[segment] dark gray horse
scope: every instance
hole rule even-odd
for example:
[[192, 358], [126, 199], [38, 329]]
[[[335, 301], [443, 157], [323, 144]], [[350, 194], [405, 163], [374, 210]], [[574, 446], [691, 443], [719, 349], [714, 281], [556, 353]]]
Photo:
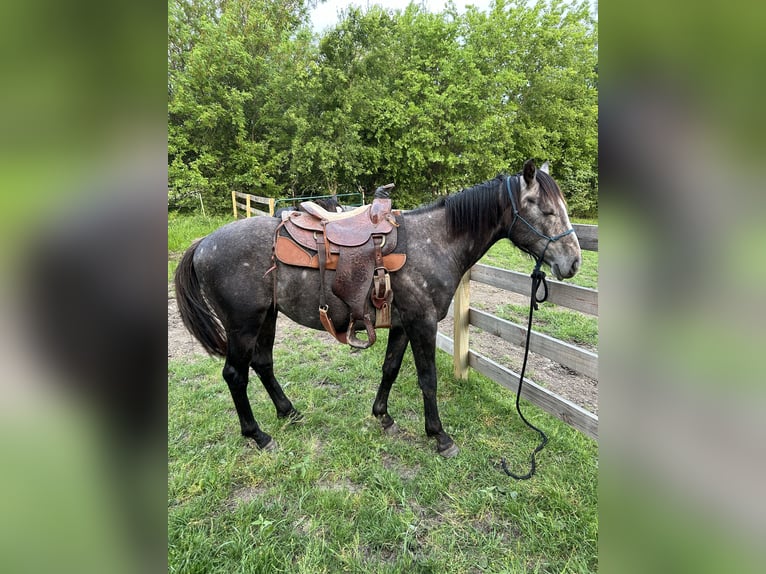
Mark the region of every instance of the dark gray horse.
[[[563, 195], [544, 167], [540, 170], [529, 160], [520, 174], [496, 178], [402, 215], [397, 250], [407, 253], [407, 263], [390, 277], [394, 295], [391, 326], [380, 385], [372, 409], [385, 431], [394, 427], [394, 421], [388, 412], [388, 395], [399, 371], [407, 345], [411, 345], [424, 404], [426, 434], [436, 439], [436, 451], [445, 456], [454, 456], [459, 450], [444, 430], [438, 413], [435, 345], [438, 321], [444, 318], [460, 279], [496, 242], [504, 238], [549, 265], [557, 279], [572, 277], [582, 264], [579, 243], [571, 228]], [[267, 271], [272, 265], [272, 245], [278, 223], [277, 218], [259, 217], [230, 223], [192, 245], [182, 257], [175, 278], [178, 307], [185, 325], [211, 354], [225, 357], [223, 376], [233, 397], [243, 435], [254, 439], [260, 449], [272, 449], [277, 443], [255, 421], [247, 395], [249, 367], [253, 368], [271, 397], [279, 418], [300, 416], [274, 376], [272, 354], [278, 310], [300, 324], [319, 330], [319, 272], [277, 263], [277, 285]], [[347, 306], [334, 295], [327, 280], [325, 297], [333, 323], [342, 331], [349, 325]]]

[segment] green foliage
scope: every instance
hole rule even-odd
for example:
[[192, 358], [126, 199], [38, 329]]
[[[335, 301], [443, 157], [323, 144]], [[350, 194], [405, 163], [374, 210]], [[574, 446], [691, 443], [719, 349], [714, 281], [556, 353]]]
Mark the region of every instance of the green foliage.
[[267, 196], [302, 195], [373, 188], [393, 180], [398, 185], [394, 196], [397, 207], [407, 208], [431, 201], [436, 196], [494, 177], [497, 173], [517, 171], [526, 158], [549, 159], [574, 214], [597, 214], [597, 27], [586, 4], [568, 4], [555, 0], [530, 6], [498, 0], [486, 14], [470, 7], [462, 16], [450, 5], [436, 15], [413, 3], [402, 11], [389, 11], [376, 6], [347, 9], [337, 27], [316, 38], [305, 27], [305, 2], [286, 0], [243, 0], [198, 2], [171, 0], [169, 35], [169, 180], [173, 190], [202, 190], [207, 202], [225, 210], [231, 188]]

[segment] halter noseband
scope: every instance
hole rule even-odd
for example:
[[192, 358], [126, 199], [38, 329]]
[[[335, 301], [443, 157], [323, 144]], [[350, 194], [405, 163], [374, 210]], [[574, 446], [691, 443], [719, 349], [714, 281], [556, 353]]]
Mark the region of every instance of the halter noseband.
[[[539, 257], [530, 252], [536, 260], [535, 271], [539, 271], [542, 264], [544, 256], [550, 243], [558, 240], [574, 232], [574, 228], [570, 227], [567, 231], [552, 237], [541, 232], [525, 219], [519, 212], [516, 198], [516, 194], [520, 193], [520, 180], [521, 174], [506, 177], [506, 185], [509, 197], [511, 201], [513, 212], [513, 219], [508, 231], [508, 239], [511, 240], [511, 232], [517, 220], [522, 222], [533, 232], [540, 237], [547, 240], [545, 247]], [[513, 178], [513, 183], [510, 182]]]

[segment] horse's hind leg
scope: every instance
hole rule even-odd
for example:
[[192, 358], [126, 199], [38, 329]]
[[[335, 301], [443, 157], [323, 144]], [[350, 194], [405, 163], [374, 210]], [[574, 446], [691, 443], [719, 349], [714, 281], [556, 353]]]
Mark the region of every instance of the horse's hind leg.
[[242, 435], [254, 439], [259, 449], [268, 450], [276, 449], [276, 444], [272, 437], [261, 430], [254, 418], [247, 394], [249, 367], [252, 354], [252, 347], [248, 344], [252, 339], [245, 340], [235, 333], [227, 332], [228, 341], [226, 361], [223, 370], [223, 376], [230, 390], [240, 422]]
[[382, 368], [382, 377], [372, 409], [373, 414], [380, 422], [384, 432], [393, 434], [398, 429], [394, 419], [388, 414], [388, 399], [391, 388], [398, 375], [409, 340], [402, 326], [395, 326], [390, 329], [385, 359]]
[[274, 309], [270, 308], [259, 332], [251, 363], [253, 369], [259, 377], [275, 406], [278, 418], [289, 418], [294, 421], [300, 420], [302, 416], [294, 407], [291, 401], [287, 398], [275, 377], [273, 367], [273, 348], [275, 336], [277, 313]]

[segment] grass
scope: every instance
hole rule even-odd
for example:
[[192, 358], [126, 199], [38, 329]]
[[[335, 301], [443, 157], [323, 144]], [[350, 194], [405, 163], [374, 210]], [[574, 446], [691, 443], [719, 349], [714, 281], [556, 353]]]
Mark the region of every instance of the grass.
[[[539, 309], [534, 312], [534, 319], [533, 330], [576, 345], [582, 345], [594, 348], [598, 346], [598, 319], [595, 317], [564, 309], [546, 302], [539, 305]], [[494, 311], [495, 315], [521, 325], [527, 326], [529, 307], [524, 305], [507, 304]]]
[[276, 348], [275, 369], [285, 390], [306, 419], [299, 426], [278, 421], [271, 403], [257, 378], [249, 388], [256, 420], [281, 444], [277, 452], [262, 453], [241, 437], [233, 404], [220, 374], [222, 362], [211, 358], [169, 363], [168, 392], [169, 419], [168, 514], [169, 572], [282, 572], [439, 572], [591, 572], [597, 570], [597, 444], [527, 403], [525, 415], [548, 432], [551, 442], [538, 457], [539, 473], [530, 481], [515, 482], [499, 470], [499, 458], [506, 455], [515, 470], [524, 470], [538, 436], [524, 427], [513, 410], [514, 394], [472, 371], [467, 381], [455, 381], [451, 374], [451, 357], [437, 352], [441, 419], [462, 450], [454, 460], [439, 458], [423, 430], [422, 403], [411, 352], [407, 353], [390, 401], [390, 411], [402, 429], [396, 437], [385, 436], [370, 413], [385, 349], [386, 332], [372, 349], [356, 354], [341, 345], [327, 345], [298, 330], [288, 345]]
[[204, 216], [199, 214], [189, 215], [179, 215], [171, 212], [168, 216], [168, 281], [171, 281], [181, 255], [195, 239], [203, 237], [218, 228], [234, 220], [231, 216], [215, 215]]

